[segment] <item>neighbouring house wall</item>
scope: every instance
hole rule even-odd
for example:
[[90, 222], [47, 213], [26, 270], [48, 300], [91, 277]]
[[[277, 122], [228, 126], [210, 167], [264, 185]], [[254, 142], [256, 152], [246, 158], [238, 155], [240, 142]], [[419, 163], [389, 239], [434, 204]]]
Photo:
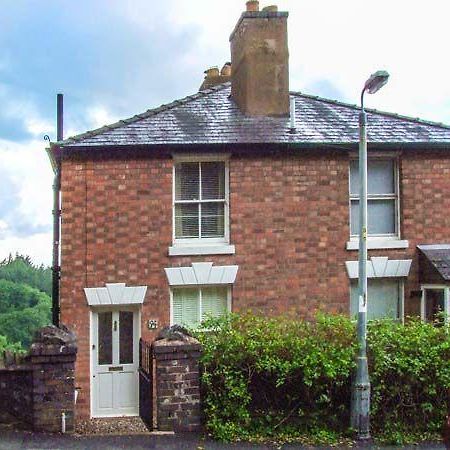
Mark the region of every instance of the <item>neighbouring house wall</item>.
[[[142, 322], [156, 318], [160, 328], [169, 323], [169, 289], [164, 267], [189, 266], [193, 262], [210, 261], [217, 265], [239, 264], [238, 275], [232, 291], [233, 311], [253, 311], [271, 315], [286, 313], [312, 317], [318, 309], [349, 314], [349, 284], [344, 261], [357, 260], [359, 252], [345, 250], [349, 236], [349, 196], [348, 192], [349, 158], [345, 152], [320, 151], [316, 152], [257, 154], [233, 154], [230, 159], [230, 239], [236, 250], [235, 255], [188, 257], [168, 257], [168, 248], [172, 242], [172, 176], [173, 160], [169, 154], [159, 154], [152, 157], [134, 157], [128, 154], [127, 159], [98, 157], [95, 161], [80, 157], [64, 160], [62, 166], [62, 253], [61, 308], [62, 320], [77, 333], [79, 350], [76, 371], [76, 385], [81, 387], [77, 411], [82, 417], [90, 414], [90, 391], [89, 310], [82, 288], [103, 286], [107, 282], [148, 286], [142, 313]], [[408, 239], [410, 244], [407, 250], [369, 250], [369, 256], [387, 256], [391, 259], [413, 259], [413, 265], [405, 287], [405, 313], [418, 313], [419, 298], [413, 296], [418, 288], [418, 274], [417, 243], [450, 242], [450, 216], [442, 212], [450, 210], [450, 188], [449, 184], [450, 158], [443, 153], [427, 153], [426, 159], [419, 152], [405, 151], [400, 160], [401, 239]], [[152, 340], [156, 334], [142, 326], [143, 339]]]

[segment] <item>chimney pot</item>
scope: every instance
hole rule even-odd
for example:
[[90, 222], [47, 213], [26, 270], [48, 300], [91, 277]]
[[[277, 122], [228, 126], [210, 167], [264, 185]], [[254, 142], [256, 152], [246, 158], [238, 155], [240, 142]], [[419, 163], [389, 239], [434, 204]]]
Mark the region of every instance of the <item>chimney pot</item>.
[[221, 70], [220, 74], [221, 76], [230, 77], [231, 75], [231, 64], [232, 63], [228, 62], [226, 63], [225, 63]]
[[264, 7], [262, 11], [265, 12], [278, 12], [278, 6], [276, 5], [272, 5]]
[[251, 11], [258, 12], [259, 10], [259, 1], [257, 0], [250, 0], [246, 2], [246, 9], [247, 11]]
[[216, 77], [219, 76], [219, 70], [217, 66], [213, 66], [204, 71], [204, 72], [206, 75], [205, 79], [206, 78]]

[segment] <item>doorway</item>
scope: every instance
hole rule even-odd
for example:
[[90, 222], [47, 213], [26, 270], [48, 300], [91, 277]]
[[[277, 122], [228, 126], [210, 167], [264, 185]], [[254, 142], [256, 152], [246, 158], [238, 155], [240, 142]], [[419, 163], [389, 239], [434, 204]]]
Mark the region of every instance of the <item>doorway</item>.
[[91, 313], [91, 417], [133, 416], [139, 414], [139, 388], [138, 384], [139, 348], [140, 327], [139, 310], [130, 308], [110, 309], [99, 308]]

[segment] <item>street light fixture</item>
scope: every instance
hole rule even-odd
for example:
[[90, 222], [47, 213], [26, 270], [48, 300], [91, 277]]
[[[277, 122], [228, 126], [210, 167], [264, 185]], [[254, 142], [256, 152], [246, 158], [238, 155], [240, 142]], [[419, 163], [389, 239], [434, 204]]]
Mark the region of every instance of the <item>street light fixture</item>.
[[356, 430], [358, 440], [370, 440], [370, 422], [369, 418], [370, 406], [370, 384], [367, 359], [367, 342], [366, 338], [367, 326], [367, 275], [366, 271], [367, 255], [367, 132], [366, 128], [367, 118], [364, 108], [364, 93], [374, 94], [388, 82], [389, 74], [385, 71], [377, 71], [367, 80], [361, 93], [361, 110], [359, 116], [359, 178], [360, 184], [359, 207], [359, 232], [358, 287], [359, 299], [357, 329], [358, 345], [358, 354], [355, 380], [353, 384], [351, 414], [351, 427]]

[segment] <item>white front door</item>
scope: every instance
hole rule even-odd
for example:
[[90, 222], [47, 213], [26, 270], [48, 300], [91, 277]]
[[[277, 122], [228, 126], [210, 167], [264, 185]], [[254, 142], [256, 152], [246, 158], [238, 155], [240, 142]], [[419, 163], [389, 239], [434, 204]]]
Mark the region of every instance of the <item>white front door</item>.
[[139, 411], [138, 398], [138, 354], [139, 330], [139, 311], [131, 309], [122, 308], [118, 310], [100, 310], [92, 312], [91, 333], [91, 365], [92, 369], [91, 380], [92, 404], [91, 408], [93, 417], [104, 417], [132, 415], [138, 415]]

